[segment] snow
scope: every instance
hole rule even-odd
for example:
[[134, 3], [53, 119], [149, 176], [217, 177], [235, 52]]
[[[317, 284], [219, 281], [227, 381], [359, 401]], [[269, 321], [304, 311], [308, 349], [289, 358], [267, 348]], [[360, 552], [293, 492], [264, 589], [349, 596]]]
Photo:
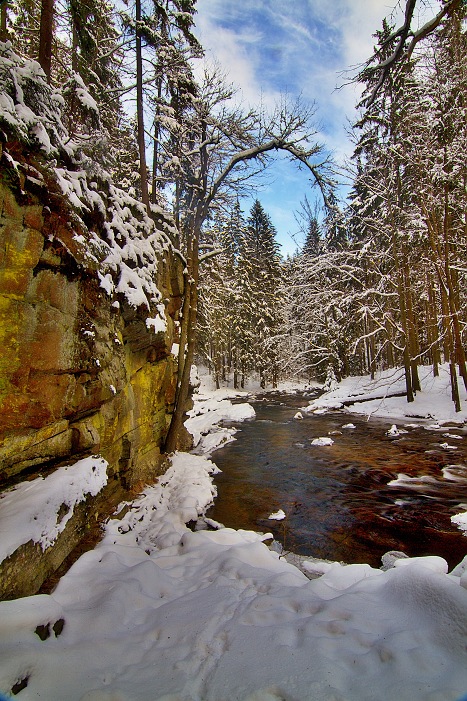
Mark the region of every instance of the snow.
[[457, 450], [457, 446], [451, 445], [445, 442], [440, 444], [440, 447], [444, 449], [445, 450]]
[[[0, 121], [24, 143], [30, 148], [39, 146], [43, 153], [48, 177], [54, 177], [62, 193], [72, 208], [71, 225], [77, 225], [73, 235], [77, 250], [92, 270], [96, 270], [102, 288], [115, 304], [114, 296], [121, 294], [130, 306], [151, 308], [161, 302], [162, 296], [156, 284], [158, 264], [171, 248], [170, 236], [177, 233], [171, 216], [155, 206], [151, 210], [159, 215], [157, 227], [141, 203], [113, 184], [110, 175], [93, 159], [86, 155], [83, 143], [94, 139], [95, 133], [70, 136], [61, 121], [63, 98], [47, 84], [44, 73], [38, 63], [23, 58], [14, 52], [9, 42], [0, 43]], [[86, 90], [81, 78], [75, 74], [73, 80], [76, 95], [83, 107], [92, 112], [97, 112], [96, 103]], [[83, 218], [85, 214], [96, 210], [105, 218], [101, 234], [89, 229], [85, 238], [79, 231], [86, 229]], [[67, 168], [57, 164], [58, 156], [66, 154]], [[162, 325], [158, 319], [154, 326], [155, 333], [162, 331]], [[99, 182], [107, 184], [103, 189], [99, 189]], [[148, 321], [154, 322], [152, 315]]]
[[[231, 400], [223, 397], [227, 394], [233, 397], [238, 396], [235, 391], [225, 392], [219, 390], [211, 395], [207, 394], [194, 394], [194, 408], [188, 413], [189, 417], [185, 423], [187, 429], [193, 438], [193, 444], [195, 448], [199, 446], [204, 454], [210, 453], [218, 446], [232, 440], [236, 429], [228, 428], [219, 429], [220, 422], [229, 421], [241, 422], [255, 417], [255, 412], [252, 406], [246, 403], [233, 404]], [[216, 434], [211, 433], [214, 428], [218, 428]]]
[[[31, 481], [23, 482], [0, 495], [0, 563], [19, 547], [28, 542], [39, 543], [43, 551], [53, 544], [72, 516], [75, 506], [86, 499], [87, 495], [96, 496], [107, 483], [107, 463], [102, 457], [91, 457], [80, 460], [72, 465], [59, 468], [46, 478], [39, 477]], [[66, 508], [66, 513], [62, 515], [63, 504]]]
[[320, 438], [316, 438], [311, 441], [311, 445], [318, 446], [330, 446], [334, 444], [334, 440], [328, 437], [318, 437]]
[[[464, 512], [451, 517], [451, 522], [455, 524], [467, 535], [467, 511]], [[467, 510], [467, 505], [464, 505], [466, 508]]]
[[165, 314], [164, 317], [159, 316], [154, 318], [146, 318], [146, 326], [148, 329], [153, 330], [154, 334], [165, 333], [167, 329], [167, 323], [165, 319]]
[[397, 437], [408, 432], [407, 430], [398, 428], [396, 424], [392, 424], [390, 428], [385, 434], [391, 437]]
[[[404, 558], [400, 553], [387, 553], [385, 570], [362, 564], [348, 565], [301, 557], [301, 571], [266, 544], [273, 536], [223, 527], [204, 516], [217, 491], [211, 480], [218, 468], [204, 455], [176, 453], [167, 472], [133, 502], [123, 504], [106, 526], [104, 538], [93, 550], [84, 554], [61, 580], [53, 593], [0, 603], [0, 690], [6, 694], [21, 681], [27, 685], [17, 696], [26, 701], [42, 697], [50, 701], [370, 701], [458, 701], [467, 688], [467, 557], [450, 573], [443, 557]], [[253, 417], [248, 405], [232, 404], [232, 392], [200, 390], [190, 420], [194, 431], [205, 439], [216, 434], [220, 422], [235, 415]], [[38, 636], [40, 630], [48, 632], [45, 641]]]
[[282, 520], [286, 518], [286, 516], [285, 512], [281, 509], [279, 509], [279, 510], [271, 514], [268, 518], [270, 520], [278, 520], [278, 521]]
[[382, 371], [376, 374], [375, 380], [371, 380], [370, 376], [356, 377], [348, 377], [341, 381], [337, 387], [313, 401], [306, 407], [301, 409], [302, 412], [313, 413], [324, 412], [345, 407], [347, 412], [372, 416], [386, 417], [401, 420], [414, 418], [423, 419], [434, 419], [442, 424], [454, 421], [462, 423], [467, 421], [467, 393], [461, 381], [459, 384], [462, 412], [455, 412], [451, 396], [449, 365], [445, 364], [439, 367], [439, 377], [433, 377], [431, 367], [419, 367], [422, 390], [416, 394], [414, 402], [408, 403], [405, 396], [401, 396], [405, 390], [405, 378], [402, 368]]

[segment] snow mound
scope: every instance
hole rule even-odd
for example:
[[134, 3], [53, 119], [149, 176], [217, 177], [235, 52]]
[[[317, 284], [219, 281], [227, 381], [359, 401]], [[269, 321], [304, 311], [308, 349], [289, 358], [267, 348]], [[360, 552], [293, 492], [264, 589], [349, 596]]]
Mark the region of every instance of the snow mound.
[[107, 463], [102, 457], [94, 456], [80, 460], [72, 465], [61, 467], [47, 477], [39, 477], [31, 481], [23, 482], [0, 495], [0, 561], [2, 561], [14, 552], [20, 546], [28, 542], [39, 543], [43, 551], [53, 544], [72, 516], [75, 506], [86, 499], [87, 495], [96, 496], [107, 483]]
[[442, 443], [440, 445], [441, 448], [448, 451], [457, 450], [457, 446], [451, 445], [446, 442]]
[[[451, 516], [451, 522], [455, 524], [467, 535], [467, 511], [464, 512], [456, 515]], [[467, 507], [467, 504], [462, 506]]]
[[[302, 567], [317, 579], [310, 579], [261, 541], [272, 536], [227, 528], [196, 530], [211, 523], [204, 515], [216, 492], [211, 479], [217, 467], [204, 457], [176, 453], [167, 472], [152, 486], [108, 524], [103, 542], [82, 556], [62, 579], [51, 596], [41, 595], [0, 603], [0, 689], [8, 694], [20, 680], [26, 680], [25, 698], [45, 698], [49, 701], [147, 701], [201, 701], [264, 701], [294, 699], [365, 701], [382, 698], [392, 701], [457, 700], [467, 687], [467, 558], [449, 575], [443, 558], [404, 558], [395, 552], [389, 571], [375, 570], [369, 566], [313, 561]], [[36, 632], [39, 625], [50, 629], [61, 619], [63, 631], [43, 641]]]
[[286, 518], [286, 516], [285, 512], [281, 509], [277, 510], [279, 511], [270, 514], [268, 518], [270, 520], [282, 520]]
[[437, 419], [436, 427], [440, 428], [441, 423], [454, 421], [461, 424], [467, 421], [467, 392], [461, 382], [458, 388], [461, 396], [462, 411], [456, 413], [451, 397], [449, 364], [439, 365], [439, 377], [433, 377], [431, 367], [422, 366], [418, 368], [423, 391], [417, 393], [413, 402], [407, 403], [405, 395], [405, 377], [403, 368], [396, 368], [377, 372], [374, 380], [370, 376], [348, 377], [305, 407], [302, 411], [310, 413], [323, 413], [330, 410], [346, 408], [348, 412], [370, 416], [391, 417], [401, 419], [407, 418], [430, 419]]
[[334, 444], [334, 440], [329, 437], [318, 437], [320, 438], [316, 438], [311, 441], [311, 445], [320, 446], [330, 446]]
[[387, 436], [392, 437], [397, 437], [401, 435], [409, 433], [408, 432], [408, 431], [404, 429], [398, 428], [396, 424], [393, 424], [390, 428], [386, 433]]
[[[186, 428], [193, 437], [193, 441], [194, 447], [198, 446], [203, 436], [207, 435], [219, 426], [220, 422], [225, 421], [232, 421], [239, 422], [255, 418], [256, 413], [253, 407], [249, 403], [234, 404], [228, 399], [220, 399], [217, 397], [207, 397], [202, 395], [195, 399], [195, 404], [193, 409], [189, 413], [189, 417], [185, 424]], [[221, 443], [225, 443], [229, 435], [231, 440], [234, 432], [231, 429], [229, 433], [224, 432], [225, 439]]]

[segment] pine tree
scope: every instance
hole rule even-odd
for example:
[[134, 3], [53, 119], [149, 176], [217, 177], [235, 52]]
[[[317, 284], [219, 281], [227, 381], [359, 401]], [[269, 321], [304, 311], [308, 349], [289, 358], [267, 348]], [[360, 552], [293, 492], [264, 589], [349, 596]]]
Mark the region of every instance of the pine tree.
[[278, 244], [276, 240], [276, 232], [269, 217], [257, 199], [250, 210], [242, 255], [244, 259], [249, 261], [249, 280], [251, 291], [251, 306], [250, 311], [251, 327], [254, 334], [252, 351], [254, 366], [259, 375], [261, 388], [269, 381], [276, 387], [279, 371], [278, 364], [279, 359], [277, 337], [280, 328], [281, 310], [279, 291], [281, 287], [282, 272]]

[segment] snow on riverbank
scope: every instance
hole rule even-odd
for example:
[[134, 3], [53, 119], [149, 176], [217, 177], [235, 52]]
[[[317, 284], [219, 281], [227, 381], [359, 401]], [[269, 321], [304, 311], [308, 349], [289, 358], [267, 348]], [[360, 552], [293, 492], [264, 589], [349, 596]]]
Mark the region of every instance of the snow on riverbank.
[[252, 406], [247, 403], [233, 404], [230, 398], [245, 397], [248, 393], [231, 390], [220, 390], [210, 391], [206, 390], [194, 394], [194, 407], [189, 413], [189, 417], [184, 424], [192, 436], [195, 452], [204, 455], [210, 454], [221, 445], [234, 440], [235, 428], [222, 427], [218, 424], [224, 421], [233, 421], [237, 422], [255, 418], [255, 412]]
[[413, 418], [422, 419], [432, 419], [442, 422], [467, 422], [467, 393], [460, 378], [459, 389], [463, 411], [456, 413], [451, 397], [450, 378], [448, 365], [440, 365], [438, 378], [433, 377], [431, 367], [419, 367], [419, 372], [422, 391], [417, 393], [414, 402], [408, 403], [405, 396], [395, 396], [405, 394], [405, 379], [403, 369], [399, 368], [383, 371], [376, 374], [375, 380], [371, 380], [370, 376], [344, 378], [335, 389], [325, 393], [306, 407], [305, 411], [310, 412], [339, 409], [348, 404], [347, 411], [363, 415], [407, 419]]
[[[216, 492], [211, 478], [217, 467], [203, 455], [175, 454], [168, 472], [131, 504], [122, 505], [121, 515], [108, 523], [103, 541], [77, 561], [52, 594], [0, 603], [0, 690], [7, 694], [16, 688], [18, 699], [57, 701], [322, 701], [455, 701], [467, 691], [467, 560], [449, 575], [443, 558], [419, 558], [396, 560], [396, 566], [384, 572], [365, 565], [315, 564], [309, 568], [324, 573], [313, 581], [262, 543], [269, 536], [226, 528], [208, 531], [209, 521], [204, 515]], [[207, 411], [198, 403], [191, 418], [203, 417], [194, 428], [207, 439], [208, 421], [218, 424], [220, 414], [230, 414], [221, 392], [205, 396]], [[51, 633], [44, 641], [35, 630]]]
[[[449, 366], [445, 364], [439, 367], [439, 377], [433, 377], [431, 367], [419, 367], [422, 391], [417, 393], [413, 402], [408, 403], [404, 394], [405, 388], [405, 379], [403, 369], [392, 369], [377, 373], [374, 380], [367, 376], [346, 378], [330, 391], [324, 393], [300, 411], [307, 413], [323, 414], [328, 411], [345, 408], [346, 412], [374, 417], [395, 419], [404, 422], [415, 419], [432, 430], [439, 430], [445, 438], [449, 438], [451, 444], [445, 440], [440, 442], [440, 449], [455, 452], [457, 440], [465, 440], [465, 436], [461, 436], [445, 432], [448, 426], [464, 427], [467, 423], [467, 393], [460, 377], [459, 390], [462, 408], [462, 412], [455, 412], [451, 396]], [[451, 517], [451, 521], [467, 534], [467, 511]], [[407, 431], [393, 423], [386, 433], [391, 437], [398, 437]], [[425, 478], [411, 478], [401, 473], [399, 480], [405, 484], [411, 481], [417, 484]], [[452, 473], [443, 471], [443, 478], [453, 479]]]

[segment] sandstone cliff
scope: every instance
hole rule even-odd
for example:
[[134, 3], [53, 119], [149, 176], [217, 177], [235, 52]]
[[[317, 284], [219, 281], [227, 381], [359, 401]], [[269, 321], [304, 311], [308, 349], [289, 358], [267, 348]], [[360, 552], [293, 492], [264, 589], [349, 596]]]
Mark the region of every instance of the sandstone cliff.
[[0, 461], [0, 530], [3, 507], [23, 482], [49, 478], [62, 465], [72, 466], [85, 456], [100, 455], [106, 466], [106, 478], [96, 495], [87, 492], [79, 502], [50, 506], [57, 524], [67, 520], [51, 545], [31, 538], [9, 553], [0, 565], [0, 597], [10, 598], [35, 592], [81, 540], [92, 522], [107, 512], [131, 489], [154, 479], [164, 469], [161, 451], [174, 403], [176, 356], [171, 352], [177, 342], [178, 317], [183, 291], [183, 260], [173, 244], [176, 234], [169, 216], [155, 209], [148, 218], [144, 207], [112, 184], [105, 172], [71, 150], [54, 105], [54, 94], [44, 82], [38, 65], [23, 62], [4, 44], [0, 52], [0, 129]]

